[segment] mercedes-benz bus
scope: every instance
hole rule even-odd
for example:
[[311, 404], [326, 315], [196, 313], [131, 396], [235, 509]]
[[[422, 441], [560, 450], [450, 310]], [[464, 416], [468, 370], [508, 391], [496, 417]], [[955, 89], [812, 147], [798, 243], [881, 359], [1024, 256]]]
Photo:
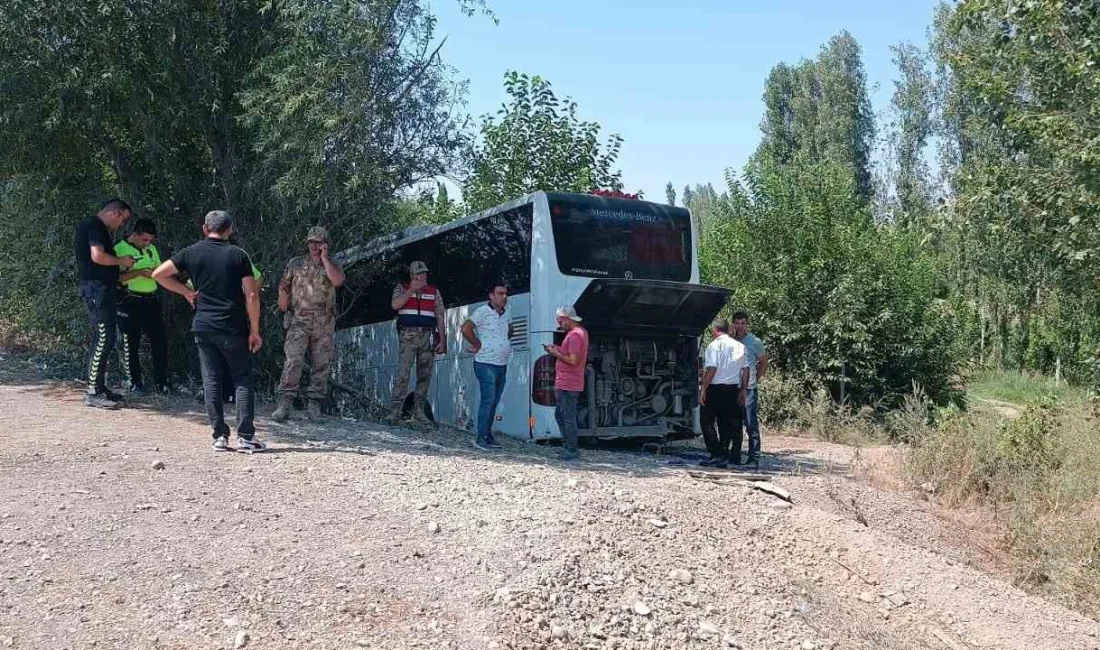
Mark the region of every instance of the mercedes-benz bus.
[[435, 422], [472, 430], [477, 415], [478, 391], [471, 354], [459, 331], [466, 318], [485, 302], [492, 284], [507, 286], [512, 350], [504, 393], [495, 416], [494, 431], [526, 440], [547, 440], [561, 437], [554, 415], [554, 359], [544, 352], [543, 344], [560, 343], [565, 334], [556, 329], [555, 309], [562, 305], [573, 305], [590, 335], [585, 390], [578, 406], [578, 425], [582, 438], [686, 438], [698, 433], [699, 336], [726, 303], [728, 290], [699, 284], [698, 236], [688, 209], [643, 201], [594, 195], [538, 192], [443, 225], [413, 227], [343, 251], [335, 258], [343, 264], [348, 278], [338, 305], [336, 379], [384, 405], [390, 403], [399, 349], [391, 301], [394, 285], [407, 280], [409, 263], [419, 259], [429, 266], [429, 283], [438, 288], [446, 306], [447, 353], [436, 358], [428, 400]]

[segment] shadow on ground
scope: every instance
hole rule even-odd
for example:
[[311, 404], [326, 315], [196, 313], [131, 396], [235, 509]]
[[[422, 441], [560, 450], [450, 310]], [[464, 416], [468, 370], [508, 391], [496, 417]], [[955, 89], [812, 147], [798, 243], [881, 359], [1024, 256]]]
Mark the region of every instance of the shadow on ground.
[[[518, 440], [497, 435], [504, 449], [488, 452], [473, 447], [473, 433], [449, 427], [419, 428], [412, 426], [391, 426], [378, 422], [329, 416], [318, 422], [304, 421], [301, 411], [284, 424], [270, 420], [271, 403], [257, 405], [257, 426], [260, 437], [272, 444], [267, 454], [308, 453], [333, 453], [367, 455], [387, 453], [458, 457], [495, 462], [569, 467], [577, 471], [614, 473], [641, 476], [666, 475], [699, 468], [698, 463], [709, 457], [699, 440], [672, 441], [661, 444], [641, 441], [582, 441], [581, 461], [565, 464], [558, 460], [559, 446]], [[778, 476], [823, 474], [849, 471], [846, 466], [824, 461], [805, 449], [785, 449], [769, 452], [765, 450], [759, 467], [742, 466], [728, 471], [733, 475], [742, 471]], [[154, 396], [128, 400], [124, 409], [172, 417], [200, 427], [209, 427], [203, 404], [191, 395], [177, 395], [170, 397]], [[19, 383], [48, 398], [79, 403], [84, 388], [74, 382], [37, 384]], [[227, 403], [224, 407], [227, 421], [232, 428], [235, 422], [235, 405]]]

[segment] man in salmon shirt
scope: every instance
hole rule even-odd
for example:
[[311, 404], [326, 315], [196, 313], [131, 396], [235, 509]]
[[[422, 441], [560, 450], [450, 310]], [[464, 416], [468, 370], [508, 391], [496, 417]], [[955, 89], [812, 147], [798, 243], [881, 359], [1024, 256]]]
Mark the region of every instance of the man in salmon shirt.
[[556, 407], [555, 416], [563, 435], [563, 450], [558, 458], [564, 461], [579, 460], [578, 441], [577, 408], [580, 395], [584, 392], [585, 371], [589, 346], [588, 332], [580, 325], [581, 319], [572, 306], [558, 307], [556, 314], [557, 326], [567, 332], [561, 346], [549, 344], [544, 346], [545, 351], [555, 358], [555, 385]]

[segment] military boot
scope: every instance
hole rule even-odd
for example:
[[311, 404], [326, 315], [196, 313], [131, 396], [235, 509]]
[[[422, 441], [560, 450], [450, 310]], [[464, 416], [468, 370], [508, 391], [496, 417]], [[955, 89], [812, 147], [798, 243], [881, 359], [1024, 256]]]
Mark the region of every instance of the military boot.
[[321, 401], [314, 399], [310, 399], [307, 408], [307, 415], [312, 420], [318, 420], [322, 418]]
[[286, 396], [282, 396], [276, 409], [271, 416], [274, 421], [279, 422], [283, 422], [287, 420], [293, 410], [293, 402], [292, 398]]

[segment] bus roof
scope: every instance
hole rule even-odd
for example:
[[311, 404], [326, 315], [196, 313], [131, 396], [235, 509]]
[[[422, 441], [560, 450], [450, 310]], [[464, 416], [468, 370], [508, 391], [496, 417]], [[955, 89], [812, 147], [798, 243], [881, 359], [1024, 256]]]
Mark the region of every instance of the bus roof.
[[334, 255], [332, 260], [345, 267], [389, 249], [397, 247], [457, 228], [494, 215], [532, 202], [540, 195], [547, 194], [543, 192], [536, 192], [525, 195], [502, 204], [443, 224], [411, 226], [401, 230], [376, 237], [363, 244], [351, 247]]
[[[472, 223], [535, 201], [539, 196], [546, 196], [550, 200], [568, 197], [583, 197], [587, 199], [601, 199], [605, 201], [635, 201], [653, 203], [636, 199], [622, 199], [603, 197], [589, 194], [548, 192], [539, 191], [527, 194], [502, 204], [443, 224], [413, 226], [371, 239], [363, 244], [351, 247], [334, 255], [334, 261], [346, 267], [384, 251], [416, 241]], [[668, 208], [676, 210], [686, 210], [686, 208]]]

